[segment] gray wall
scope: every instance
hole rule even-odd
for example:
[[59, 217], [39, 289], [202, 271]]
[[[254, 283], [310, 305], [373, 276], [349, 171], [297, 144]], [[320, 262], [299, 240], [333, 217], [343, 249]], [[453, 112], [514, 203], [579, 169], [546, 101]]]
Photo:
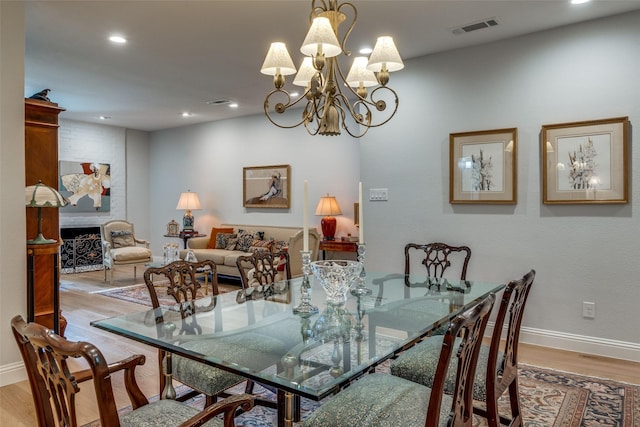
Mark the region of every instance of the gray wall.
[[[368, 135], [361, 145], [360, 167], [364, 187], [389, 187], [389, 202], [365, 203], [367, 261], [390, 270], [403, 262], [402, 248], [406, 242], [442, 241], [471, 246], [473, 253], [467, 278], [504, 281], [519, 276], [532, 267], [538, 272], [524, 320], [526, 340], [554, 346], [565, 346], [594, 353], [615, 354], [640, 360], [640, 336], [634, 314], [640, 297], [638, 257], [640, 234], [640, 150], [633, 149], [640, 137], [640, 79], [640, 13], [636, 12], [477, 47], [433, 55], [406, 62], [406, 70], [392, 75], [390, 84], [401, 94], [399, 115], [388, 125]], [[541, 186], [539, 136], [542, 125], [614, 117], [629, 116], [632, 126], [629, 155], [630, 203], [623, 205], [542, 205]], [[518, 127], [518, 204], [514, 206], [483, 205], [451, 205], [448, 201], [449, 132]], [[582, 301], [596, 302], [596, 318], [592, 320], [582, 318]]]

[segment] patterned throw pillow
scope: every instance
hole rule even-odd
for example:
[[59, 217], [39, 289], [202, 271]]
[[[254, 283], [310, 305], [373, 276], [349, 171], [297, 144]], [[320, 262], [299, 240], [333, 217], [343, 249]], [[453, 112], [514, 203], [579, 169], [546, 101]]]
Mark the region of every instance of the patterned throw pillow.
[[239, 250], [244, 252], [248, 252], [249, 248], [251, 247], [254, 240], [255, 240], [254, 237], [253, 233], [249, 232], [245, 232], [245, 233], [240, 234], [236, 237], [238, 237], [238, 242], [235, 250]]
[[233, 237], [235, 238], [229, 238], [228, 241], [226, 249], [229, 250], [236, 250], [238, 241], [237, 237]]
[[124, 230], [120, 231], [112, 231], [111, 234], [112, 245], [114, 249], [117, 248], [127, 247], [131, 246], [135, 246], [135, 241], [132, 232]]
[[288, 247], [288, 242], [281, 240], [279, 241], [273, 241], [272, 251], [274, 252], [278, 252], [282, 250], [287, 247]]
[[212, 227], [210, 237], [207, 245], [207, 249], [214, 249], [216, 248], [217, 236], [218, 233], [233, 233], [233, 230], [234, 231], [232, 227], [220, 228]]
[[252, 234], [254, 240], [264, 240], [265, 233], [264, 231], [246, 230], [242, 229], [238, 229], [238, 233], [239, 235], [247, 233]]
[[237, 237], [237, 235], [232, 233], [218, 233], [216, 237], [216, 248], [219, 249], [227, 249], [228, 243], [229, 245], [229, 240]]

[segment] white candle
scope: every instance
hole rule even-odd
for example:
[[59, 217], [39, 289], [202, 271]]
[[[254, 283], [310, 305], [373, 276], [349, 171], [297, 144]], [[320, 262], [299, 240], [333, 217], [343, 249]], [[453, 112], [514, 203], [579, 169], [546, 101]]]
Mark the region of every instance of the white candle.
[[359, 243], [364, 245], [363, 217], [363, 209], [362, 188], [362, 182], [359, 182], [359, 196], [358, 200], [359, 204], [358, 214], [359, 224]]
[[308, 184], [307, 180], [304, 180], [303, 205], [304, 203], [303, 210], [303, 251], [307, 252], [309, 249], [309, 241], [308, 210]]

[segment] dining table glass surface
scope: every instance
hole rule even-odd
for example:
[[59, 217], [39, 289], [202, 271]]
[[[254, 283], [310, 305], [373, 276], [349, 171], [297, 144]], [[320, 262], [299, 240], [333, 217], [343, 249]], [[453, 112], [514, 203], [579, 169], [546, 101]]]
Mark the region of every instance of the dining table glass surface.
[[246, 290], [242, 290], [201, 298], [193, 302], [145, 310], [94, 321], [92, 325], [116, 334], [235, 373], [286, 392], [316, 400], [338, 391], [352, 380], [436, 330], [475, 301], [503, 288], [503, 284], [446, 279], [434, 279], [416, 275], [378, 273], [367, 271], [364, 285], [372, 291], [364, 295], [348, 293], [346, 303], [328, 303], [322, 287], [313, 276], [309, 277], [311, 288], [311, 302], [320, 309], [317, 313], [294, 313], [293, 308], [300, 304], [302, 277]]

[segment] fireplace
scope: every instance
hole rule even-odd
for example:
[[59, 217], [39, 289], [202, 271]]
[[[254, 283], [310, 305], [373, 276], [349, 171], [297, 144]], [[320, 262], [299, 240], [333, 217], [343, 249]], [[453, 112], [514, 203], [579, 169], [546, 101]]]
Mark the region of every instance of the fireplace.
[[102, 248], [100, 230], [100, 226], [96, 227], [83, 227], [61, 228], [60, 235], [63, 242], [61, 249], [61, 273], [71, 273], [98, 270], [102, 270]]

